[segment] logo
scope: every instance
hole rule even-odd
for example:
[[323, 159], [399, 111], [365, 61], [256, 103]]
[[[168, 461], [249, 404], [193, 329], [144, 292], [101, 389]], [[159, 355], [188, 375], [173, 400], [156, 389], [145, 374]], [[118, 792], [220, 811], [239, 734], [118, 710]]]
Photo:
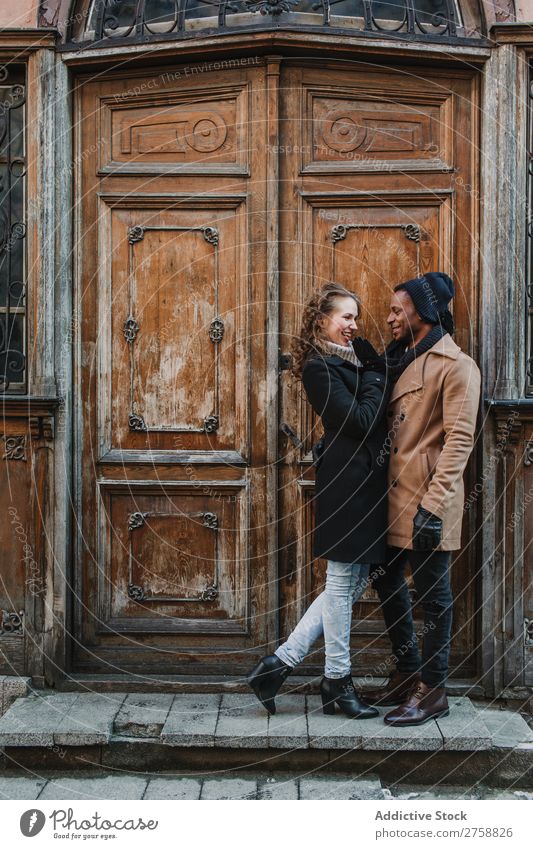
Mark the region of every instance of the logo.
[[43, 812], [37, 809], [30, 809], [23, 813], [20, 819], [20, 828], [23, 835], [27, 837], [32, 837], [40, 833], [46, 821], [46, 818]]

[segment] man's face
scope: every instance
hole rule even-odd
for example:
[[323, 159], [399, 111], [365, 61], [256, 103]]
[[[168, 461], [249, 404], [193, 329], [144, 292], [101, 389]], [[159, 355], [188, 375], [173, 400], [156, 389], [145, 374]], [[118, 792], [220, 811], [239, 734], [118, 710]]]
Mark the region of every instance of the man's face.
[[391, 329], [392, 336], [394, 341], [401, 341], [407, 344], [412, 343], [426, 326], [416, 311], [414, 304], [409, 294], [404, 289], [394, 293], [393, 291], [390, 304], [390, 310], [387, 321]]

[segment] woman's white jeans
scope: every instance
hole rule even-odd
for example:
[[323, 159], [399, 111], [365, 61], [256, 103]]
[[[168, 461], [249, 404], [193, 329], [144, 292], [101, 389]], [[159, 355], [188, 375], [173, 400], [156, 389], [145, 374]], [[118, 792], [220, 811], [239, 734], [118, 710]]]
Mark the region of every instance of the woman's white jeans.
[[351, 673], [350, 649], [350, 635], [353, 603], [361, 597], [368, 585], [369, 564], [345, 563], [328, 560], [325, 590], [315, 599], [288, 638], [275, 652], [282, 662], [291, 667], [296, 666], [307, 655], [315, 641], [323, 634], [325, 646], [325, 676], [329, 678], [341, 678]]

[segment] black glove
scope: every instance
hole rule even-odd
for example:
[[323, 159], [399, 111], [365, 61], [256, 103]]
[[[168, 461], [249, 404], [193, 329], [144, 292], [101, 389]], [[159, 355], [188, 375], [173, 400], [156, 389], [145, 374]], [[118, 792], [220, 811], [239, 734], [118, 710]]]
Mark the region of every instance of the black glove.
[[413, 521], [413, 532], [412, 541], [414, 550], [423, 551], [431, 551], [437, 549], [442, 539], [443, 520], [438, 517], [419, 505], [418, 509]]
[[356, 337], [352, 342], [355, 353], [365, 369], [385, 374], [387, 370], [387, 364], [385, 358], [378, 353], [369, 341], [361, 337]]

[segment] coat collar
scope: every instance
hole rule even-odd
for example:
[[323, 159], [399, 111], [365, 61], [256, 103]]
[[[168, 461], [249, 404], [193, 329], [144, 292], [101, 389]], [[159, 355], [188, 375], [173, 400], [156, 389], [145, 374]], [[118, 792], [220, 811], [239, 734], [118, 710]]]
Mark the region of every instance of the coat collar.
[[358, 366], [343, 358], [339, 356], [331, 354], [333, 355], [324, 355], [320, 358], [325, 362], [332, 365], [337, 365], [344, 366], [352, 370], [356, 370], [357, 371], [361, 370], [362, 366]]
[[424, 369], [427, 358], [431, 355], [435, 355], [447, 357], [451, 359], [456, 360], [461, 350], [448, 333], [439, 340], [427, 351], [411, 363], [400, 376], [393, 389], [390, 399], [390, 403], [407, 393], [423, 388]]

